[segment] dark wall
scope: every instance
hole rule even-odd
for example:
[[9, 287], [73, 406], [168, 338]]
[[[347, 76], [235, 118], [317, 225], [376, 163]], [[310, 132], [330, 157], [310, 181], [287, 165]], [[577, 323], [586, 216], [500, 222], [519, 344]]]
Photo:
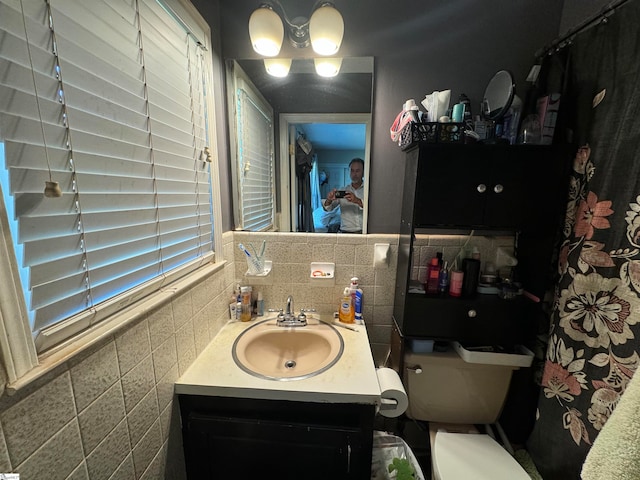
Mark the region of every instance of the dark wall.
[[[468, 0], [357, 0], [335, 0], [335, 4], [342, 14], [345, 22], [345, 34], [340, 53], [344, 56], [375, 56], [374, 90], [368, 233], [397, 233], [399, 225], [401, 196], [396, 193], [402, 189], [404, 153], [390, 140], [389, 128], [406, 99], [414, 98], [419, 101], [434, 90], [452, 89], [452, 104], [462, 92], [470, 97], [473, 110], [477, 111], [486, 85], [497, 70], [508, 69], [515, 75], [517, 92], [522, 98], [526, 93], [525, 79], [534, 61], [534, 53], [557, 37], [561, 20], [563, 2], [555, 0], [495, 0], [491, 2]], [[257, 0], [191, 0], [211, 25], [215, 35], [219, 32], [223, 59], [258, 58], [251, 48], [248, 33], [248, 20], [251, 13], [261, 3]], [[289, 17], [308, 16], [315, 0], [281, 0]], [[280, 54], [299, 58], [312, 56], [312, 49], [296, 50], [286, 44]], [[232, 219], [225, 216], [223, 220], [225, 230], [231, 229]], [[229, 215], [230, 205], [224, 205], [224, 215]], [[220, 20], [214, 15], [219, 4]], [[455, 182], [455, 177], [442, 181]]]

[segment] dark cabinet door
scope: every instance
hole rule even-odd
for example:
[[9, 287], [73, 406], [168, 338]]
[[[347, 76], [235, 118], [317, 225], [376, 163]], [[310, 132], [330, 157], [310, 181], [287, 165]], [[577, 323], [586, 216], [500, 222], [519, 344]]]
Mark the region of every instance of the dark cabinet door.
[[341, 404], [191, 395], [179, 395], [186, 469], [189, 480], [228, 478], [260, 479], [265, 478], [323, 480], [327, 479], [370, 480], [375, 404]]
[[526, 167], [524, 162], [509, 154], [509, 150], [502, 146], [434, 145], [421, 149], [415, 191], [414, 223], [416, 227], [425, 226], [480, 227], [489, 228], [517, 228], [521, 221], [525, 201], [523, 188], [526, 182]]
[[193, 413], [188, 418], [188, 444], [192, 447], [187, 457], [189, 478], [203, 479], [218, 478], [276, 478], [296, 480], [301, 478], [324, 480], [328, 478], [345, 479], [369, 479], [370, 471], [362, 471], [362, 459], [369, 457], [362, 452], [364, 445], [361, 432], [354, 428], [292, 422], [277, 422], [261, 419], [223, 417]]
[[519, 298], [512, 300], [502, 300], [495, 295], [478, 295], [472, 298], [455, 298], [451, 297], [439, 298], [416, 294], [411, 294], [407, 297], [403, 331], [404, 336], [428, 338], [445, 341], [455, 340], [473, 344], [494, 344], [511, 345], [523, 342], [530, 332], [530, 323], [525, 315], [526, 305], [531, 302], [524, 298]]
[[415, 227], [426, 226], [462, 226], [479, 225], [483, 223], [484, 213], [485, 195], [477, 189], [486, 167], [485, 162], [470, 162], [466, 156], [460, 148], [448, 146], [444, 148], [438, 145], [424, 149], [421, 148], [415, 190], [414, 223]]

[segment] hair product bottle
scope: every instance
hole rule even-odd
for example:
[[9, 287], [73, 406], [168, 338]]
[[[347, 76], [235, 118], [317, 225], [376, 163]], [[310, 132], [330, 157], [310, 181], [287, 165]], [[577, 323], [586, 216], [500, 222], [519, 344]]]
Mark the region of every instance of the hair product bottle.
[[428, 267], [427, 272], [426, 287], [425, 287], [427, 295], [436, 295], [438, 292], [439, 277], [440, 269], [439, 262], [437, 257], [433, 257]]
[[439, 277], [438, 292], [441, 296], [447, 293], [449, 286], [449, 278], [448, 263], [449, 262], [445, 261], [441, 270], [440, 269]]
[[243, 323], [251, 320], [252, 310], [252, 303], [251, 299], [252, 295], [252, 287], [248, 286], [242, 286], [241, 289], [241, 308], [240, 319]]

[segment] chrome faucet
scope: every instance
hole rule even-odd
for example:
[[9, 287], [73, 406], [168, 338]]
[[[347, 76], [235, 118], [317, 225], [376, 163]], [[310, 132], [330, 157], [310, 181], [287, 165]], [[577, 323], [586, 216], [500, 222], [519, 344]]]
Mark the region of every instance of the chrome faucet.
[[293, 298], [290, 294], [287, 299], [285, 314], [286, 315], [292, 315], [294, 314], [293, 303]]
[[307, 325], [307, 321], [306, 316], [303, 309], [296, 317], [294, 309], [293, 298], [290, 294], [287, 299], [286, 306], [284, 313], [281, 309], [277, 317], [277, 321], [276, 322], [278, 326], [288, 327], [305, 326]]

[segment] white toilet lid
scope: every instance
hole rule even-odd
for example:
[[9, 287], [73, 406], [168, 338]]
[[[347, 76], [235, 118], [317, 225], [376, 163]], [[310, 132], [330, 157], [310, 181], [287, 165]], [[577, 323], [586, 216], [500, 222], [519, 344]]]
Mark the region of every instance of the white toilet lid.
[[484, 434], [468, 434], [441, 432], [437, 432], [435, 437], [432, 462], [436, 479], [445, 480], [471, 479], [478, 480], [531, 480], [529, 476], [520, 465], [507, 451], [488, 435]]

